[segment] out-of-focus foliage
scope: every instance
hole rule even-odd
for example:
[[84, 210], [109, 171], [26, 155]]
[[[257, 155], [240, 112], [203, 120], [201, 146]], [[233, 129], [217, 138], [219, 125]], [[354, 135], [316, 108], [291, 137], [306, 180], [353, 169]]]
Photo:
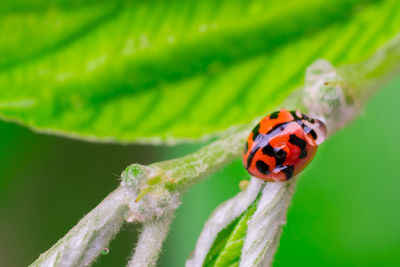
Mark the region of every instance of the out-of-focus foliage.
[[236, 124], [245, 123], [276, 106], [293, 90], [302, 85], [305, 67], [317, 58], [325, 58], [338, 65], [360, 61], [368, 56], [400, 30], [400, 2], [396, 0], [329, 0], [285, 1], [284, 6], [281, 1], [208, 0], [198, 1], [187, 0], [153, 1], [90, 1], [86, 2], [70, 1], [51, 2], [47, 1], [28, 2], [20, 0], [15, 2], [7, 1], [0, 2], [0, 113], [3, 118], [20, 122], [36, 129], [97, 140], [132, 141], [154, 141], [194, 138], [219, 131]]

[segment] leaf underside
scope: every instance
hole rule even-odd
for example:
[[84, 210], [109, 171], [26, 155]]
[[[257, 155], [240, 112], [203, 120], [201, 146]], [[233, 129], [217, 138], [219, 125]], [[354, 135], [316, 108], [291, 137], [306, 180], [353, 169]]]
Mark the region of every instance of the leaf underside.
[[285, 1], [284, 9], [279, 0], [233, 0], [107, 1], [19, 1], [1, 1], [0, 7], [0, 117], [23, 124], [38, 130], [97, 141], [136, 142], [156, 142], [197, 138], [222, 131], [230, 126], [244, 124], [276, 107], [291, 92], [302, 85], [305, 67], [318, 58], [324, 58], [336, 65], [358, 62], [368, 57], [380, 46], [400, 31], [400, 0], [329, 0]]

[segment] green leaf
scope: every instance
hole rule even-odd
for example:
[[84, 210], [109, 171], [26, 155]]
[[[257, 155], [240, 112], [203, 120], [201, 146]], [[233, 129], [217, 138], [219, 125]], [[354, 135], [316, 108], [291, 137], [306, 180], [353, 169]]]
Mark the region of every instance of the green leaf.
[[249, 206], [247, 210], [240, 216], [232, 222], [217, 235], [217, 237], [207, 255], [203, 266], [208, 267], [213, 267], [238, 266], [240, 258], [242, 248], [247, 229], [247, 223], [251, 218], [257, 208], [258, 198], [253, 204]]
[[358, 62], [368, 57], [380, 46], [400, 31], [400, 2], [396, 0], [328, 0], [286, 1], [283, 7], [281, 1], [210, 0], [196, 1], [189, 0], [119, 1], [65, 1], [52, 2], [44, 0], [32, 2], [20, 0], [15, 2], [5, 1], [0, 3], [0, 114], [3, 119], [19, 122], [36, 130], [99, 141], [138, 142], [152, 142], [186, 140], [218, 133], [230, 126], [244, 124], [276, 107], [292, 91], [302, 85], [305, 67], [317, 58], [324, 58], [336, 65]]

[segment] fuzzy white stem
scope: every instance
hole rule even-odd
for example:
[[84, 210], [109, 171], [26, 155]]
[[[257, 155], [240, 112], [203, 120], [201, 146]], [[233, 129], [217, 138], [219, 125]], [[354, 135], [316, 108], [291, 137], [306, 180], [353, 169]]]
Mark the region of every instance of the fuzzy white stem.
[[199, 267], [203, 266], [203, 263], [219, 232], [223, 229], [239, 216], [254, 202], [263, 186], [264, 182], [256, 178], [252, 178], [249, 185], [245, 191], [240, 193], [233, 198], [220, 205], [213, 213], [207, 221], [199, 238], [196, 245], [196, 248], [192, 257], [186, 263], [186, 267]]
[[128, 267], [152, 267], [156, 265], [163, 243], [167, 235], [173, 216], [172, 212], [155, 221], [144, 224], [143, 229], [140, 235], [138, 243], [135, 250], [134, 254], [128, 264]]
[[262, 192], [262, 196], [257, 206], [257, 209], [248, 223], [248, 228], [242, 251], [241, 259], [239, 266], [270, 266], [271, 263], [278, 244], [282, 226], [286, 221], [286, 212], [294, 192], [295, 178], [287, 182], [267, 183]]
[[110, 241], [120, 229], [124, 221], [124, 214], [128, 209], [128, 201], [133, 198], [133, 191], [125, 187], [120, 187], [109, 195], [94, 209], [78, 222], [79, 223], [73, 228], [61, 239], [52, 247], [40, 256], [31, 266], [40, 266], [44, 267], [55, 266], [61, 267], [66, 266], [89, 266], [108, 245]]

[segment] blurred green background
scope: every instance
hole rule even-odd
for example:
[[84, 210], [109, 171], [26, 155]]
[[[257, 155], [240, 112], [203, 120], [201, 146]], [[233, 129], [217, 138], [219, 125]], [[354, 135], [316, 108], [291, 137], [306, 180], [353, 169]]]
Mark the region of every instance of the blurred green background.
[[[399, 266], [400, 258], [400, 160], [400, 143], [398, 139], [400, 128], [398, 105], [400, 97], [400, 76], [376, 94], [356, 121], [322, 145], [316, 158], [299, 180], [297, 191], [288, 215], [288, 223], [284, 230], [274, 266]], [[118, 185], [118, 176], [127, 165], [134, 162], [145, 164], [185, 154], [195, 150], [202, 145], [156, 146], [97, 144], [38, 134], [12, 123], [0, 122], [0, 155], [0, 266], [25, 266], [32, 262], [60, 238], [86, 213], [90, 210]], [[216, 205], [237, 193], [239, 180], [248, 178], [240, 163], [236, 161], [200, 184], [189, 189], [183, 200], [173, 224], [159, 266], [183, 266], [186, 258], [194, 248], [196, 240], [205, 221]], [[126, 225], [110, 246], [110, 254], [100, 257], [94, 266], [124, 266], [137, 237], [138, 229], [133, 225]]]

